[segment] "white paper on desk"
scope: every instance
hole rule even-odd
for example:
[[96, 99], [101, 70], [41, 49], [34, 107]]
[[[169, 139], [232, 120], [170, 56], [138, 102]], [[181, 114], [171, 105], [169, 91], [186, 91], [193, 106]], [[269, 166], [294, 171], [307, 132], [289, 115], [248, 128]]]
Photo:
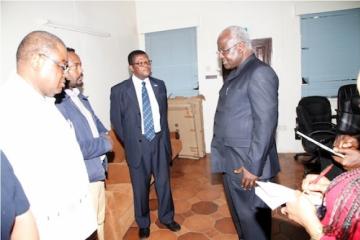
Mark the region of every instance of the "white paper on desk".
[[255, 188], [255, 194], [260, 198], [273, 210], [285, 203], [289, 201], [291, 201], [295, 199], [295, 190], [292, 189], [279, 184], [274, 183], [270, 182], [263, 182], [257, 181], [255, 182], [259, 185]]

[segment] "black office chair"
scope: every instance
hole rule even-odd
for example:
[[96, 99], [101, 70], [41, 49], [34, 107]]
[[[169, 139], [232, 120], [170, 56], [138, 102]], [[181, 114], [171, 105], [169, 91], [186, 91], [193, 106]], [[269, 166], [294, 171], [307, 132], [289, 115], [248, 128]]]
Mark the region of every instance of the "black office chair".
[[301, 138], [296, 132], [299, 131], [306, 135], [327, 146], [331, 148], [336, 135], [336, 126], [332, 123], [332, 119], [331, 106], [329, 101], [326, 97], [318, 96], [308, 96], [310, 97], [305, 97], [300, 100], [296, 109], [297, 116], [296, 120], [295, 136], [296, 139], [302, 139], [302, 145], [306, 153], [299, 153], [294, 156], [295, 161], [299, 161], [301, 156], [306, 156], [307, 158], [301, 162], [305, 164], [313, 163], [314, 164], [318, 164], [322, 154], [325, 154], [321, 148], [309, 141], [304, 138]]
[[338, 89], [337, 102], [337, 112], [343, 112], [344, 110], [349, 108], [349, 100], [356, 96], [359, 96], [359, 92], [358, 92], [356, 84], [348, 84], [342, 86]]
[[359, 134], [360, 122], [360, 96], [356, 84], [349, 84], [340, 87], [338, 91], [337, 108], [337, 126], [339, 133], [352, 135], [355, 134]]
[[360, 133], [360, 96], [354, 96], [346, 102], [345, 107], [339, 114], [337, 127], [338, 131], [341, 134], [354, 135], [359, 135]]

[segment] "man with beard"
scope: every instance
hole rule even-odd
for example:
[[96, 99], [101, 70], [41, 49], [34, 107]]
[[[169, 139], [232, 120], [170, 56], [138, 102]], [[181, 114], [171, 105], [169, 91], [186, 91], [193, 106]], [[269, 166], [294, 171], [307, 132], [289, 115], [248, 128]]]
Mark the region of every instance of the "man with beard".
[[0, 90], [0, 146], [7, 156], [20, 183], [29, 201], [31, 211], [35, 218], [41, 240], [82, 240], [92, 236], [96, 229], [96, 221], [89, 194], [89, 183], [86, 169], [80, 148], [74, 135], [74, 131], [55, 106], [54, 101], [54, 95], [59, 93], [64, 86], [65, 76], [68, 70], [68, 56], [66, 48], [62, 40], [49, 32], [41, 31], [33, 31], [24, 37], [17, 48], [16, 57], [16, 74], [12, 75]]
[[106, 153], [112, 150], [112, 143], [106, 129], [95, 114], [87, 97], [82, 94], [79, 89], [83, 84], [83, 72], [81, 60], [73, 48], [67, 48], [68, 56], [68, 63], [69, 69], [65, 76], [67, 83], [67, 87], [62, 94], [63, 98], [58, 100], [57, 107], [63, 115], [73, 126], [75, 130], [77, 140], [81, 149], [87, 170], [90, 183], [90, 192], [93, 202], [97, 218], [98, 228], [98, 236], [99, 240], [104, 240], [104, 233], [103, 231], [105, 215], [105, 185], [104, 187], [105, 173], [107, 164]]

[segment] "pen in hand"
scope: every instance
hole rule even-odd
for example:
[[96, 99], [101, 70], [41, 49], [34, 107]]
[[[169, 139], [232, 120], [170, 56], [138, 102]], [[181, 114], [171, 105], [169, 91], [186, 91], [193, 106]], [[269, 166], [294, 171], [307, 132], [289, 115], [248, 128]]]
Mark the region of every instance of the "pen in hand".
[[323, 170], [321, 172], [318, 177], [311, 181], [310, 184], [315, 184], [323, 177], [330, 172], [334, 165], [335, 164], [331, 164], [328, 166]]

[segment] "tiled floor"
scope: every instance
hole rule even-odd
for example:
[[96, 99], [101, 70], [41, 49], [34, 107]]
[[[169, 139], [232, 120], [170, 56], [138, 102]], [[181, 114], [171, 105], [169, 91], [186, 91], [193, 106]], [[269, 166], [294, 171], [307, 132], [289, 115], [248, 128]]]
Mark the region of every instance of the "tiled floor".
[[[173, 233], [160, 224], [157, 218], [157, 201], [154, 187], [152, 186], [150, 195], [151, 221], [151, 228], [150, 240], [170, 240], [174, 239], [185, 240], [204, 240], [208, 239], [219, 240], [232, 240], [238, 239], [227, 206], [220, 177], [210, 173], [209, 159], [206, 157], [199, 160], [183, 159], [176, 159], [172, 168], [172, 175], [171, 182], [176, 214], [175, 218], [177, 222], [181, 224], [182, 228], [179, 232]], [[272, 239], [279, 240], [285, 240], [310, 239], [304, 230], [300, 227], [290, 222], [282, 216], [278, 209], [273, 212], [273, 218]], [[293, 159], [293, 154], [280, 154], [280, 159], [282, 170], [277, 179], [278, 182], [292, 188], [299, 188], [303, 174], [303, 165], [296, 163]], [[126, 240], [133, 240], [138, 239], [138, 229], [135, 222], [127, 232], [124, 238]]]

